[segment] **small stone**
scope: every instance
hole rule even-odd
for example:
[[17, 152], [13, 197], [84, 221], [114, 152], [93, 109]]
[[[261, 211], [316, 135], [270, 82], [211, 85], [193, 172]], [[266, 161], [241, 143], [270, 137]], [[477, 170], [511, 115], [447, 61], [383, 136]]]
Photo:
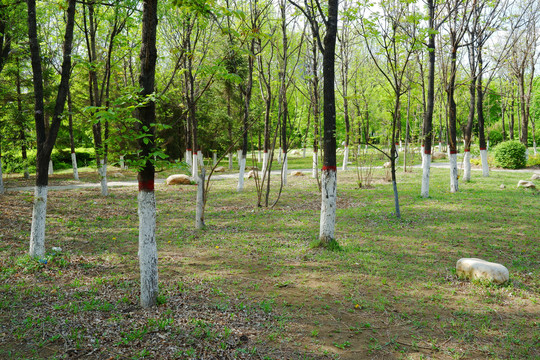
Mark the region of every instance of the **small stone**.
[[225, 167], [221, 166], [219, 166], [215, 168], [214, 171], [215, 172], [225, 172], [226, 168], [225, 170]]
[[304, 174], [300, 171], [294, 171], [289, 175], [294, 176], [304, 176]]
[[293, 156], [299, 156], [300, 154], [301, 153], [297, 150], [294, 150], [290, 152], [290, 155]]
[[62, 252], [62, 248], [60, 247], [52, 247], [52, 251], [57, 252]]
[[181, 185], [179, 184], [185, 185], [189, 185], [191, 184], [191, 180], [189, 176], [184, 174], [176, 174], [169, 176], [166, 180], [166, 184], [169, 185]]
[[517, 185], [517, 187], [519, 187], [528, 188], [533, 190], [537, 188], [536, 187], [535, 184], [529, 181], [521, 180], [520, 180]]
[[255, 176], [255, 172], [256, 171], [252, 170], [248, 172], [246, 176], [249, 180], [249, 178], [254, 178]]
[[387, 162], [383, 164], [383, 168], [390, 168], [391, 166], [391, 162]]
[[457, 261], [456, 268], [457, 275], [474, 280], [486, 280], [498, 284], [503, 284], [509, 280], [509, 272], [507, 268], [501, 264], [489, 262], [481, 259], [473, 258], [462, 258]]
[[540, 180], [540, 174], [534, 173], [531, 178], [531, 180]]
[[432, 159], [435, 160], [446, 159], [447, 157], [447, 155], [445, 153], [441, 152], [434, 152], [432, 155]]
[[503, 184], [502, 184], [498, 187], [501, 189], [505, 189], [507, 187]]
[[113, 173], [112, 172], [111, 177], [116, 178], [125, 178], [125, 175], [119, 172], [115, 172], [117, 173]]

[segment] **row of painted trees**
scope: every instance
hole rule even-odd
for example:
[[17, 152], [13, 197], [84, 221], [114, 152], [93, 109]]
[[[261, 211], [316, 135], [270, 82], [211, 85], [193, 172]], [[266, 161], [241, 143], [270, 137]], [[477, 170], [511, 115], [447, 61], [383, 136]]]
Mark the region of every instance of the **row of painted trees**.
[[[106, 168], [111, 138], [123, 148], [117, 154], [138, 152], [133, 161], [139, 168], [139, 207], [140, 223], [141, 301], [145, 307], [154, 304], [157, 291], [157, 261], [155, 238], [154, 158], [172, 143], [181, 144], [196, 176], [201, 145], [224, 150], [241, 143], [240, 168], [245, 169], [249, 141], [259, 126], [261, 146], [268, 155], [280, 139], [286, 173], [288, 141], [296, 130], [304, 144], [310, 137], [313, 141], [315, 168], [321, 139], [324, 156], [321, 180], [322, 194], [320, 240], [325, 247], [334, 242], [337, 177], [336, 142], [336, 114], [344, 121], [345, 164], [353, 134], [359, 143], [375, 145], [374, 129], [389, 138], [394, 190], [397, 198], [395, 166], [396, 143], [411, 138], [411, 124], [402, 125], [402, 112], [410, 114], [416, 97], [423, 126], [416, 132], [424, 147], [422, 195], [429, 196], [429, 171], [432, 142], [437, 136], [432, 123], [438, 86], [441, 116], [444, 112], [451, 163], [451, 191], [457, 191], [457, 155], [458, 109], [455, 99], [459, 79], [467, 82], [470, 95], [468, 118], [462, 129], [466, 155], [470, 148], [473, 128], [477, 127], [482, 157], [487, 159], [483, 100], [495, 78], [501, 81], [504, 73], [514, 77], [518, 89], [521, 120], [520, 140], [527, 144], [535, 65], [537, 59], [536, 4], [457, 0], [441, 3], [430, 0], [423, 7], [404, 1], [379, 2], [377, 10], [346, 1], [339, 8], [335, 0], [323, 4], [316, 1], [261, 1], [239, 2], [179, 1], [158, 5], [156, 1], [122, 1], [110, 3], [88, 1], [78, 4], [73, 0], [36, 8], [35, 1], [2, 3], [0, 20], [3, 25], [0, 70], [9, 62], [16, 87], [5, 85], [3, 110], [16, 104], [18, 116], [7, 127], [27, 136], [23, 98], [32, 95], [37, 155], [37, 174], [30, 251], [33, 256], [44, 256], [45, 222], [49, 159], [63, 118], [68, 117], [71, 148], [74, 152], [76, 127], [81, 134], [90, 127], [104, 182], [102, 193], [106, 195]], [[201, 141], [201, 133], [225, 134], [221, 142]], [[31, 66], [32, 82], [22, 81], [28, 76], [27, 61]], [[460, 64], [471, 70], [460, 78]], [[142, 22], [142, 40], [134, 36]], [[460, 49], [467, 49], [468, 56], [460, 60]], [[291, 120], [303, 117], [308, 121], [295, 124]], [[266, 154], [262, 173], [271, 162]], [[500, 106], [503, 119], [509, 103]], [[491, 48], [488, 62], [483, 59], [487, 48]], [[377, 93], [381, 104], [374, 104], [372, 96]], [[376, 111], [378, 107], [389, 113], [389, 118]], [[163, 142], [153, 137], [157, 127]], [[79, 124], [72, 123], [79, 107]], [[38, 21], [39, 16], [52, 19], [48, 23]], [[21, 20], [21, 14], [27, 14], [26, 26]], [[507, 92], [497, 97], [502, 104]], [[37, 23], [43, 24], [42, 32], [37, 31]], [[62, 51], [56, 43], [63, 38]], [[408, 93], [407, 107], [402, 99]], [[368, 74], [374, 69], [379, 75]]]
[[[416, 4], [398, 1], [382, 2], [376, 8], [350, 1], [342, 1], [338, 25], [336, 90], [337, 94], [337, 143], [345, 143], [345, 158], [351, 142], [391, 143], [408, 140], [423, 140], [429, 132], [428, 147], [436, 139], [449, 144], [452, 152], [457, 151], [458, 138], [464, 140], [466, 151], [476, 135], [480, 148], [487, 148], [485, 126], [501, 128], [502, 137], [515, 136], [517, 126], [520, 140], [527, 144], [536, 140], [534, 78], [538, 44], [536, 2], [487, 1], [459, 0], [444, 2], [434, 0]], [[194, 154], [226, 151], [233, 144], [245, 154], [251, 146], [267, 152], [275, 145], [286, 153], [291, 144], [305, 148], [311, 142], [315, 154], [320, 152], [322, 117], [322, 62], [316, 39], [302, 9], [313, 8], [314, 28], [324, 30], [325, 3], [319, 10], [315, 2], [263, 1], [163, 1], [158, 8], [159, 26], [157, 38], [160, 53], [156, 83], [158, 145], [170, 159], [184, 158], [191, 163]], [[124, 109], [135, 106], [137, 54], [140, 41], [135, 36], [142, 20], [139, 1], [124, 0], [111, 3], [90, 1], [82, 3], [75, 17], [74, 58], [67, 101], [71, 126], [59, 129], [59, 141], [62, 147], [93, 146], [97, 149], [97, 166], [103, 161], [104, 195], [106, 191], [106, 165], [110, 156], [117, 163], [119, 156], [133, 157], [138, 148], [130, 131], [132, 114]], [[27, 148], [35, 148], [35, 135], [30, 126], [31, 73], [25, 34], [24, 3], [20, 1], [2, 7], [9, 37], [2, 91], [4, 96], [1, 132], [3, 148], [16, 143], [24, 159]], [[59, 76], [64, 1], [39, 3], [37, 16], [42, 32], [46, 127], [53, 112], [54, 92]], [[435, 121], [422, 121], [429, 114], [435, 114]], [[482, 88], [482, 97], [477, 95], [477, 88]]]

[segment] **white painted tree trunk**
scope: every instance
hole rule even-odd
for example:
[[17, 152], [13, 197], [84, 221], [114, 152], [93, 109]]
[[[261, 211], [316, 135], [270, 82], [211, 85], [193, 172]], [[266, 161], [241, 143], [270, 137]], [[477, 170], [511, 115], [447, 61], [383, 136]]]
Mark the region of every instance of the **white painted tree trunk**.
[[217, 164], [217, 154], [215, 151], [213, 154], [213, 166], [216, 166]]
[[196, 229], [204, 229], [204, 193], [205, 171], [203, 167], [201, 173], [197, 179], [197, 186], [196, 209]]
[[324, 169], [321, 174], [322, 196], [320, 224], [320, 233], [319, 238], [322, 243], [328, 243], [334, 239], [336, 213], [337, 187], [337, 174], [335, 170], [330, 170]]
[[29, 253], [31, 256], [41, 258], [45, 256], [45, 235], [46, 215], [48, 186], [36, 186], [35, 189], [31, 229]]
[[279, 148], [278, 155], [278, 164], [281, 164], [282, 162], [282, 158], [281, 153], [282, 155], [282, 150], [283, 149]]
[[242, 192], [244, 188], [244, 176], [245, 170], [246, 160], [242, 155], [240, 152], [239, 163], [240, 165], [238, 183], [237, 188], [237, 192]]
[[489, 168], [488, 161], [487, 150], [480, 150], [481, 159], [482, 167], [483, 177], [489, 177]]
[[443, 142], [439, 141], [439, 146], [438, 144], [439, 148], [439, 152], [442, 152], [442, 143]]
[[195, 151], [192, 156], [192, 168], [191, 166], [192, 172], [192, 178], [195, 182], [196, 181], [198, 173], [198, 153]]
[[344, 153], [342, 169], [343, 171], [347, 170], [347, 167], [349, 159], [349, 147], [346, 145], [344, 149]]
[[158, 261], [156, 240], [155, 236], [156, 232], [156, 206], [155, 193], [152, 191], [139, 191], [138, 198], [139, 232], [139, 252], [140, 278], [141, 286], [140, 301], [142, 307], [151, 307], [156, 304], [158, 289], [158, 272], [157, 261]]
[[5, 191], [3, 180], [3, 174], [1, 158], [0, 156], [0, 194], [3, 194]]
[[51, 159], [49, 162], [48, 175], [53, 175], [54, 171], [53, 163]]
[[103, 158], [100, 162], [101, 164], [101, 168], [99, 172], [101, 181], [101, 190], [102, 196], [108, 196], [108, 192], [107, 175], [107, 165], [104, 161]]
[[259, 149], [257, 152], [257, 161], [258, 163], [262, 162], [262, 157], [261, 152]]
[[487, 140], [487, 150], [489, 150], [490, 146], [490, 142], [491, 141]]
[[422, 166], [422, 179], [421, 196], [425, 198], [429, 197], [430, 172], [431, 158], [431, 154], [424, 154]]
[[306, 150], [305, 146], [302, 150], [302, 158], [305, 158], [306, 156]]
[[119, 160], [121, 170], [124, 170], [125, 169], [125, 165], [124, 156], [122, 155], [120, 155]]
[[266, 174], [269, 158], [269, 153], [266, 151], [265, 150], [263, 157], [262, 170], [263, 178], [267, 177], [266, 176]]
[[283, 153], [283, 161], [282, 178], [283, 186], [286, 186], [287, 184], [288, 165], [288, 158], [286, 153]]
[[192, 154], [191, 150], [187, 149], [189, 150], [186, 150], [185, 155], [185, 159], [187, 160], [185, 160], [189, 167], [190, 166], [191, 168], [192, 164]]
[[401, 139], [399, 142], [399, 152], [403, 152], [403, 147]]
[[204, 160], [203, 153], [202, 151], [198, 151], [197, 154], [199, 156], [197, 156], [200, 168], [201, 167], [205, 166], [204, 165]]
[[312, 177], [315, 178], [317, 177], [318, 169], [318, 156], [317, 152], [315, 152], [313, 153], [312, 162]]
[[237, 150], [237, 160], [239, 169], [241, 166], [241, 162], [243, 161], [241, 161], [243, 156], [242, 155], [242, 150]]
[[471, 155], [470, 151], [465, 150], [464, 155], [464, 170], [463, 181], [465, 182], [469, 182], [471, 179]]
[[459, 188], [458, 187], [458, 173], [457, 158], [457, 154], [449, 154], [450, 164], [450, 192], [453, 193], [458, 192]]
[[79, 180], [78, 169], [77, 164], [76, 153], [71, 153], [71, 157], [72, 163], [73, 173], [74, 179], [78, 181]]
[[233, 155], [234, 154], [230, 153], [228, 155], [228, 169], [231, 170], [233, 169]]
[[421, 147], [421, 152], [422, 164], [422, 168], [424, 168], [424, 164], [425, 152], [425, 147], [423, 144]]

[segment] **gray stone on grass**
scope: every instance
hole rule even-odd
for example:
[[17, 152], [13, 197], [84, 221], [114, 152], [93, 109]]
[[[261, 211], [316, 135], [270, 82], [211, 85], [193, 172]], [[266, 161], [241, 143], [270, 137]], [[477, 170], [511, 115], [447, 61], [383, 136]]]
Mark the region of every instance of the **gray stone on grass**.
[[436, 160], [445, 159], [447, 158], [447, 155], [445, 153], [436, 151], [437, 152], [433, 152], [432, 156], [432, 160]]
[[191, 184], [191, 180], [189, 176], [184, 174], [173, 174], [175, 175], [170, 175], [166, 180], [166, 184], [169, 185], [189, 185]]
[[530, 189], [535, 190], [536, 188], [535, 184], [530, 181], [520, 180], [517, 185], [517, 187], [521, 187]]
[[534, 173], [531, 178], [531, 180], [540, 180], [540, 174]]
[[215, 168], [214, 171], [215, 172], [225, 172], [226, 168], [225, 170], [225, 167], [221, 166], [219, 166]]
[[507, 187], [503, 184], [502, 183], [499, 187], [501, 190], [506, 188]]
[[507, 268], [501, 264], [489, 262], [481, 259], [473, 258], [462, 258], [457, 261], [456, 268], [457, 275], [463, 277], [473, 280], [483, 280], [495, 283], [496, 284], [503, 284], [509, 280], [509, 272]]

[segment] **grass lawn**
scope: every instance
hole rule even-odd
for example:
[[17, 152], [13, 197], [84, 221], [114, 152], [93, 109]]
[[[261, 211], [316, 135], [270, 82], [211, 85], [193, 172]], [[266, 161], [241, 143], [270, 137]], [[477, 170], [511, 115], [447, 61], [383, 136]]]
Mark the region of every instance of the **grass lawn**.
[[[460, 193], [449, 194], [449, 170], [432, 168], [430, 199], [420, 198], [420, 169], [398, 175], [402, 220], [393, 217], [393, 193], [385, 170], [375, 170], [372, 189], [357, 189], [355, 171], [338, 172], [338, 192], [336, 238], [341, 246], [340, 252], [310, 248], [310, 244], [318, 237], [320, 200], [317, 182], [309, 176], [290, 178], [275, 208], [256, 208], [257, 195], [253, 179], [246, 180], [245, 191], [237, 194], [235, 179], [213, 181], [207, 204], [204, 231], [194, 230], [196, 186], [157, 186], [160, 306], [146, 311], [138, 307], [137, 213], [136, 187], [110, 188], [110, 196], [101, 198], [99, 188], [49, 192], [47, 223], [47, 258], [40, 261], [27, 257], [33, 199], [31, 192], [8, 192], [0, 197], [0, 358], [193, 359], [393, 359], [536, 359], [540, 357], [540, 195], [516, 187], [517, 181], [530, 179], [532, 173], [494, 172], [486, 179], [476, 170], [470, 183], [460, 183]], [[476, 257], [503, 264], [510, 270], [510, 282], [503, 286], [475, 283], [457, 278], [454, 265], [460, 257]], [[51, 184], [68, 181], [69, 173], [52, 176]], [[21, 179], [7, 178], [7, 187], [25, 183]], [[297, 164], [290, 160], [289, 168], [303, 168]], [[124, 171], [124, 178], [134, 179], [134, 175]], [[53, 252], [51, 247], [62, 247], [62, 252]], [[277, 189], [269, 197], [275, 200]]]

